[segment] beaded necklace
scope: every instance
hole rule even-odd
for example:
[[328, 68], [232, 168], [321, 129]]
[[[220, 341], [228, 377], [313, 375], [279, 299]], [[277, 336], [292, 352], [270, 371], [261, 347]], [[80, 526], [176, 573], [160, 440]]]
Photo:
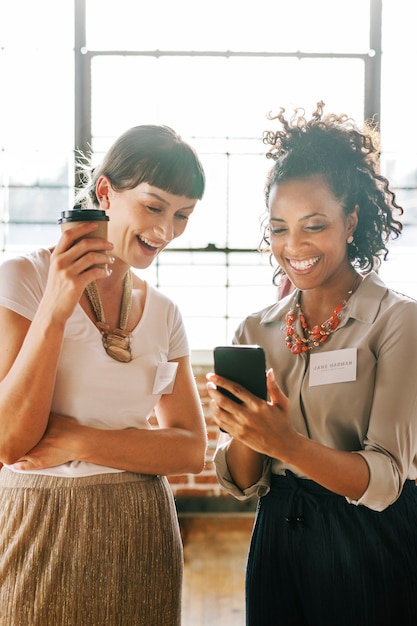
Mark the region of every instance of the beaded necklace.
[[130, 269], [125, 276], [123, 284], [123, 291], [118, 328], [111, 329], [105, 318], [101, 299], [95, 281], [87, 285], [85, 292], [90, 302], [97, 320], [96, 324], [102, 335], [102, 340], [104, 348], [108, 355], [121, 362], [130, 362], [132, 359], [130, 341], [131, 334], [126, 328], [128, 318], [132, 303], [132, 274]]
[[[287, 346], [293, 354], [298, 354], [309, 351], [318, 347], [327, 340], [330, 334], [334, 332], [340, 323], [340, 314], [346, 305], [349, 298], [356, 289], [362, 278], [357, 274], [352, 289], [348, 292], [347, 297], [342, 303], [335, 308], [331, 316], [326, 321], [319, 325], [315, 325], [310, 329], [308, 328], [304, 314], [301, 308], [300, 302], [296, 302], [295, 309], [290, 310], [286, 316], [285, 341]], [[299, 336], [294, 327], [297, 317], [299, 317], [304, 336]]]

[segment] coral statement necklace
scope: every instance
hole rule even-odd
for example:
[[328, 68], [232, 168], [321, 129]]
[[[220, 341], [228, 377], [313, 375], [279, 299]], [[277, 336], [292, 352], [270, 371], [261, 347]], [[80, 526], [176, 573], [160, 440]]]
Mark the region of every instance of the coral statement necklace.
[[[303, 352], [307, 352], [319, 346], [328, 339], [329, 335], [336, 330], [340, 323], [340, 314], [346, 305], [350, 295], [354, 292], [362, 278], [357, 274], [352, 289], [348, 292], [347, 297], [342, 303], [335, 308], [330, 318], [320, 325], [316, 325], [309, 329], [306, 322], [304, 314], [301, 308], [301, 305], [298, 301], [295, 306], [296, 308], [289, 311], [286, 316], [285, 341], [287, 346], [293, 354], [299, 354]], [[299, 315], [299, 317], [304, 336], [300, 337], [295, 330], [294, 325]]]

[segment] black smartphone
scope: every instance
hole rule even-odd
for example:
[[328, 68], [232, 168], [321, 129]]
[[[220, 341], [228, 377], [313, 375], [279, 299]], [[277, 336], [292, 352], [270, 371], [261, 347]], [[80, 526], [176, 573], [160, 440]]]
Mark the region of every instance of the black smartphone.
[[[267, 399], [266, 375], [266, 361], [264, 349], [257, 345], [230, 345], [226, 346], [219, 346], [214, 349], [214, 372], [223, 377], [238, 383], [252, 393], [265, 400]], [[242, 401], [234, 395], [221, 387], [218, 387], [219, 390], [240, 405]]]

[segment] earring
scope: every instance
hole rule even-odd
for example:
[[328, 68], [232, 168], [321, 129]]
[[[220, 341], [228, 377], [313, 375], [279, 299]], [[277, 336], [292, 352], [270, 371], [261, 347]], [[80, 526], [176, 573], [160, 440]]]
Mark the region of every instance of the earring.
[[352, 235], [350, 235], [347, 239], [347, 244], [351, 244], [352, 243], [354, 239]]

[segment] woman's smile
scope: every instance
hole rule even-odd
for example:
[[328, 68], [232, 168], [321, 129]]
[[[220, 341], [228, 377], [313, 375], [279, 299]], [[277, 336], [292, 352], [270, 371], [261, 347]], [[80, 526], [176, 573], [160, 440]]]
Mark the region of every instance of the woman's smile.
[[317, 256], [307, 259], [301, 260], [291, 259], [287, 259], [288, 263], [294, 271], [299, 272], [305, 272], [309, 270], [315, 266], [319, 261], [321, 257]]
[[149, 255], [156, 255], [164, 248], [166, 244], [158, 244], [141, 235], [136, 236], [139, 245], [145, 254]]

